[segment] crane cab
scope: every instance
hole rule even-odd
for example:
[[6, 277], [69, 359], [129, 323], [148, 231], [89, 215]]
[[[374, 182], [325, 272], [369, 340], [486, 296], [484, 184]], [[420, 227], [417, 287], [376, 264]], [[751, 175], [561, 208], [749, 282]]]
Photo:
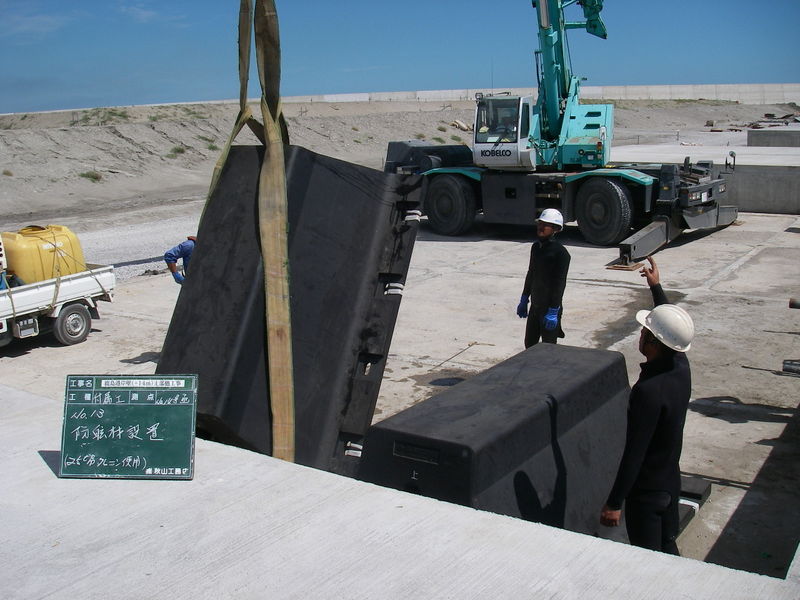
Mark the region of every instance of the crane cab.
[[539, 135], [538, 116], [534, 114], [536, 106], [531, 96], [518, 97], [506, 95], [488, 96], [478, 93], [476, 97], [476, 109], [474, 126], [473, 161], [475, 165], [493, 169], [508, 170], [533, 171], [536, 167], [535, 148], [533, 142]]

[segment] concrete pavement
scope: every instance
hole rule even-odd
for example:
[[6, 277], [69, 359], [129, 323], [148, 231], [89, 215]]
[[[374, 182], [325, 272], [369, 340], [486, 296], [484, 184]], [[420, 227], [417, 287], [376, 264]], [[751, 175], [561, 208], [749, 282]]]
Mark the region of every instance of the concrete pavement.
[[[714, 482], [712, 496], [678, 541], [685, 559], [671, 558], [604, 541], [377, 488], [204, 441], [198, 441], [194, 482], [58, 480], [51, 469], [59, 447], [64, 380], [68, 373], [153, 373], [178, 289], [167, 275], [137, 278], [120, 286], [113, 305], [100, 304], [101, 316], [85, 344], [63, 348], [44, 338], [14, 343], [0, 353], [0, 393], [4, 407], [0, 477], [9, 485], [2, 504], [6, 518], [0, 562], [6, 596], [18, 598], [115, 595], [130, 597], [153, 594], [181, 597], [261, 597], [265, 589], [281, 597], [375, 596], [480, 597], [490, 592], [504, 596], [531, 592], [559, 597], [798, 597], [797, 583], [731, 571], [697, 561], [704, 560], [781, 578], [788, 576], [800, 535], [798, 475], [800, 378], [780, 374], [783, 359], [799, 357], [800, 311], [788, 309], [788, 298], [800, 296], [800, 218], [748, 213], [725, 231], [689, 233], [657, 255], [667, 295], [693, 313], [699, 334], [689, 355], [694, 373], [693, 400], [687, 420], [682, 469]], [[478, 225], [472, 234], [456, 239], [437, 236], [423, 227], [415, 249], [375, 418], [379, 420], [521, 351], [524, 323], [515, 316], [533, 230]], [[615, 349], [624, 353], [631, 382], [638, 376], [636, 310], [650, 306], [649, 294], [638, 273], [604, 270], [617, 251], [587, 246], [572, 226], [561, 235], [572, 256], [563, 320], [569, 345]]]
[[57, 402], [0, 385], [5, 415], [0, 425], [4, 451], [0, 457], [0, 476], [4, 482], [3, 521], [0, 573], [3, 598], [189, 598], [480, 598], [484, 597], [615, 598], [797, 598], [798, 584], [670, 556], [387, 489], [284, 462], [236, 448], [197, 440], [195, 478], [191, 481], [68, 480], [56, 478], [61, 410]]

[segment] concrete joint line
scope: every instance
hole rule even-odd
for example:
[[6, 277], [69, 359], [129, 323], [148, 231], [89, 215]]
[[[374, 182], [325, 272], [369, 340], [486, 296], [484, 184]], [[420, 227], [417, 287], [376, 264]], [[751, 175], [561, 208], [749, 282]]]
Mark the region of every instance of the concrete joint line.
[[111, 316], [115, 316], [133, 320], [140, 321], [162, 325], [169, 325], [170, 319], [165, 320], [161, 318], [157, 318], [139, 313], [134, 313], [123, 311], [114, 310], [113, 308], [109, 308], [103, 307], [102, 316], [108, 315]]
[[727, 277], [763, 250], [764, 245], [758, 245], [746, 254], [728, 266], [710, 279], [708, 281], [706, 285], [707, 289], [712, 289], [714, 285], [715, 285]]
[[[421, 358], [417, 356], [407, 355], [400, 355], [390, 354], [387, 363], [397, 362], [401, 362], [420, 367], [429, 367], [428, 372], [432, 371], [441, 365], [449, 362], [448, 368], [455, 368], [471, 372], [479, 372], [475, 369], [483, 370], [493, 365], [489, 364], [484, 367], [477, 366], [473, 364], [461, 362], [451, 362], [453, 357], [437, 364], [434, 360]], [[395, 375], [393, 373], [386, 375]]]
[[455, 354], [433, 367], [435, 369], [440, 367], [454, 358], [460, 355], [468, 350], [472, 347], [478, 345], [492, 346], [494, 344], [476, 342], [476, 341], [471, 342], [464, 348]]

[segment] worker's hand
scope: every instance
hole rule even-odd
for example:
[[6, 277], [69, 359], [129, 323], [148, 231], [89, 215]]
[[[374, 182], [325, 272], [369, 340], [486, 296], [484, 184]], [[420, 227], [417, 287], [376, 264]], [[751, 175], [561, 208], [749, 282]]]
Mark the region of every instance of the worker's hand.
[[517, 314], [520, 318], [527, 318], [528, 314], [528, 306], [529, 296], [523, 294], [520, 299], [519, 303], [516, 310]]
[[640, 271], [641, 276], [646, 278], [648, 285], [652, 287], [660, 283], [660, 278], [658, 268], [654, 260], [651, 256], [648, 256], [647, 259], [650, 265], [649, 269], [645, 264]]
[[549, 308], [544, 318], [544, 326], [547, 331], [551, 331], [555, 330], [558, 325], [558, 319], [559, 307], [553, 307]]
[[615, 510], [611, 509], [606, 505], [604, 505], [601, 511], [600, 520], [601, 524], [608, 527], [614, 527], [619, 526], [621, 518], [621, 510]]
[[184, 276], [179, 272], [177, 271], [172, 273], [172, 275], [176, 283], [180, 284], [179, 285], [183, 283], [184, 279]]

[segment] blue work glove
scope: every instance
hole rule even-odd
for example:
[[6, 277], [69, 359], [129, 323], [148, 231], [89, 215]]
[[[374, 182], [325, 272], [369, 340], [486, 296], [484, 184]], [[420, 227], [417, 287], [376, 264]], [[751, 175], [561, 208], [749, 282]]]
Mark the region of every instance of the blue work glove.
[[544, 318], [544, 326], [546, 330], [551, 331], [555, 329], [558, 325], [558, 319], [559, 307], [555, 307], [553, 308], [549, 308]]
[[184, 279], [184, 277], [180, 272], [176, 271], [177, 272], [172, 273], [172, 275], [176, 283], [180, 284], [179, 285], [183, 283]]
[[524, 294], [523, 294], [520, 299], [519, 303], [516, 310], [517, 315], [521, 318], [527, 318], [528, 314], [528, 306], [529, 296]]

